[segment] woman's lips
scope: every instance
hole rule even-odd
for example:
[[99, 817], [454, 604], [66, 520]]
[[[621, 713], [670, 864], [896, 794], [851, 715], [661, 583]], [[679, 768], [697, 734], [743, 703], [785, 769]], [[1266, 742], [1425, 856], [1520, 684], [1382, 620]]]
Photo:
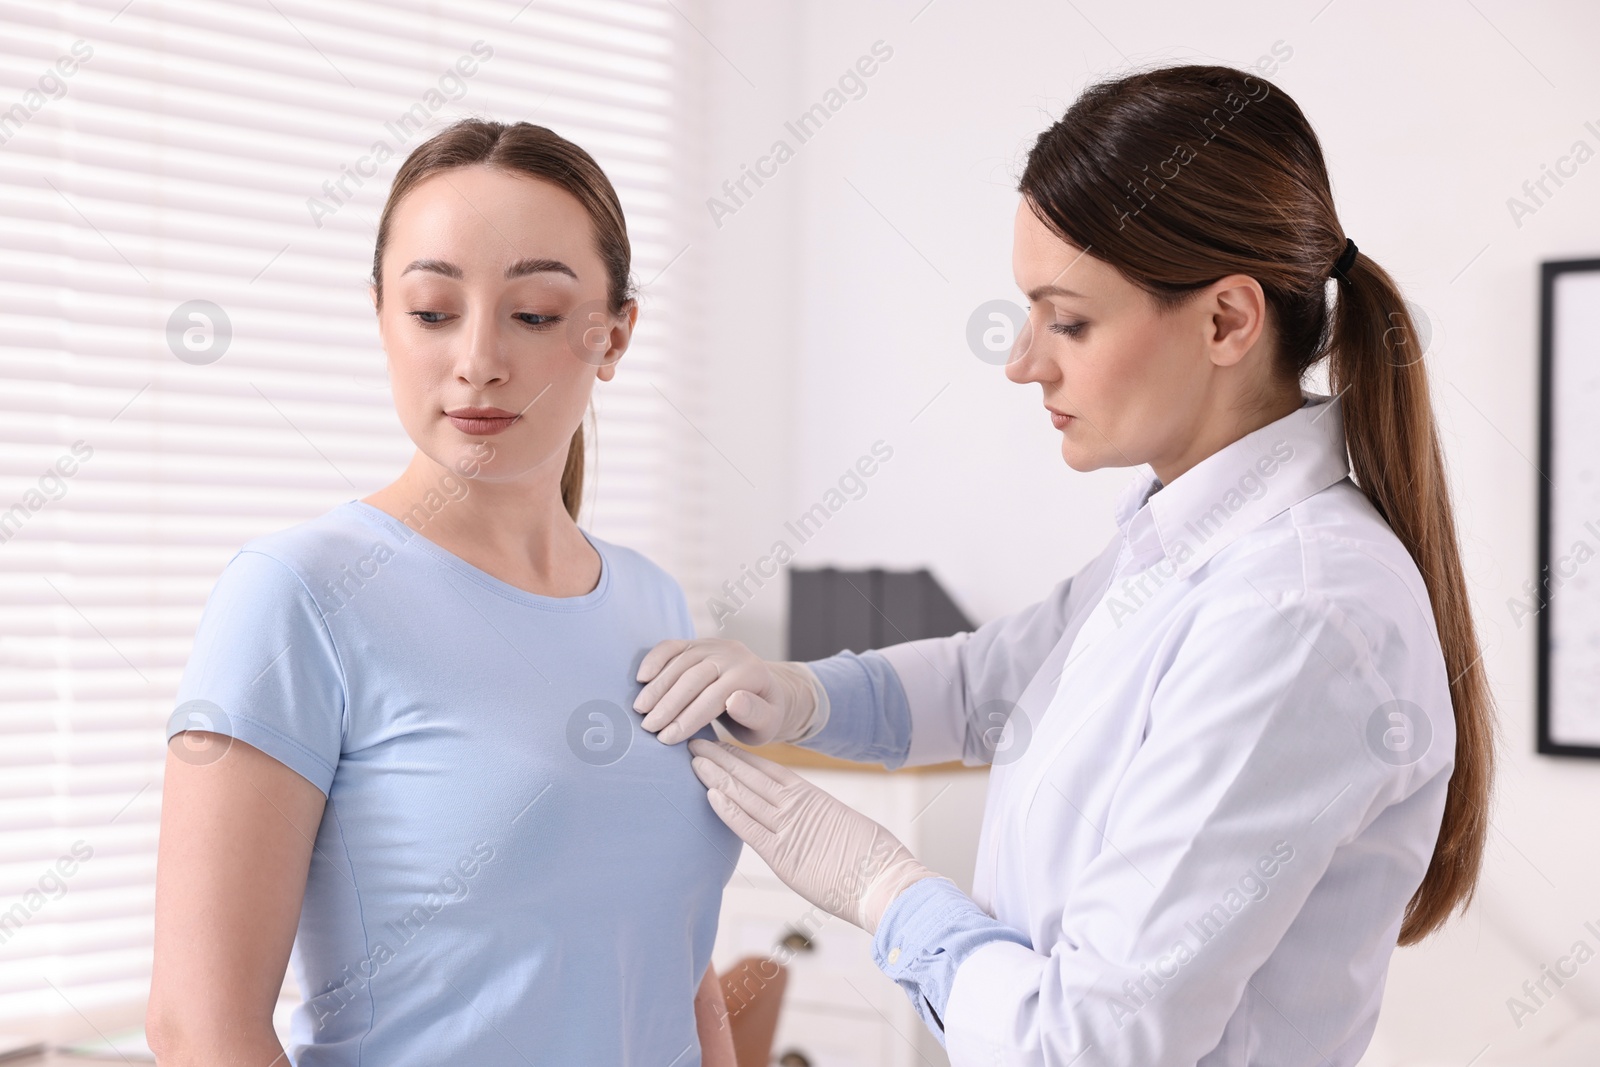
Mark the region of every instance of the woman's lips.
[[460, 408], [453, 411], [446, 411], [445, 414], [456, 428], [465, 433], [476, 436], [489, 436], [501, 433], [507, 429], [520, 418], [519, 414], [496, 408]]
[[1062, 429], [1072, 422], [1074, 416], [1067, 415], [1056, 411], [1052, 409], [1048, 409], [1053, 426], [1057, 429]]

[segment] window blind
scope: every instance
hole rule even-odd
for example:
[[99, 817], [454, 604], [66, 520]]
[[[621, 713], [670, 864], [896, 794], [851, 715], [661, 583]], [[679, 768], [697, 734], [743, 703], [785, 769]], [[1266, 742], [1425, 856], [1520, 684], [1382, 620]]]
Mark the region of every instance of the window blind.
[[547, 124], [595, 154], [622, 196], [645, 295], [639, 330], [614, 382], [597, 384], [584, 527], [642, 551], [680, 578], [693, 605], [703, 603], [696, 531], [696, 389], [687, 306], [695, 256], [684, 256], [694, 108], [681, 57], [694, 8], [680, 0], [338, 0], [0, 0], [0, 368], [0, 957], [0, 1024], [139, 1000], [147, 993], [164, 726], [206, 594], [225, 563], [246, 539], [302, 521], [387, 483], [412, 453], [394, 415], [366, 287], [378, 215], [395, 170], [414, 146], [462, 115]]

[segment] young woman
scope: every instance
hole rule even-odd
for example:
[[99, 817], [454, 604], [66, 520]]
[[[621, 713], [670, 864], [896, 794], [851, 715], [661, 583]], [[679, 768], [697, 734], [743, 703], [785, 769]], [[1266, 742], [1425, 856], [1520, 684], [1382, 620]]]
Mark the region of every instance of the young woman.
[[537, 125], [463, 121], [418, 147], [398, 172], [378, 228], [371, 291], [398, 415], [417, 452], [393, 484], [301, 525], [249, 542], [226, 567], [208, 602], [181, 686], [164, 787], [149, 1037], [163, 1064], [272, 1064], [284, 1058], [270, 1021], [291, 949], [305, 1003], [293, 1015], [290, 1063], [312, 1065], [599, 1063], [667, 1067], [733, 1061], [710, 956], [720, 898], [741, 846], [710, 809], [684, 749], [645, 739], [630, 713], [637, 662], [659, 640], [694, 633], [677, 583], [638, 553], [587, 535], [577, 524], [583, 474], [582, 420], [596, 380], [612, 380], [636, 322], [625, 220], [611, 183], [584, 150]]
[[[1116, 513], [1120, 530], [1103, 552], [1042, 602], [968, 633], [802, 664], [766, 664], [732, 641], [663, 642], [641, 664], [643, 725], [675, 743], [719, 715], [740, 741], [797, 740], [823, 752], [894, 767], [957, 759], [993, 763], [972, 898], [921, 865], [884, 829], [780, 766], [731, 746], [693, 740], [694, 764], [719, 815], [803, 896], [874, 933], [874, 959], [907, 993], [957, 1065], [1353, 1065], [1375, 1027], [1391, 950], [1424, 938], [1471, 898], [1483, 849], [1491, 773], [1492, 709], [1468, 603], [1424, 367], [1406, 306], [1390, 277], [1348, 239], [1336, 215], [1319, 142], [1297, 105], [1279, 89], [1235, 69], [1185, 65], [1133, 74], [1091, 88], [1034, 145], [1021, 180], [1012, 265], [1032, 308], [1007, 377], [1038, 386], [1071, 468], [1138, 467]], [[1306, 373], [1328, 357], [1332, 397], [1305, 392]]]

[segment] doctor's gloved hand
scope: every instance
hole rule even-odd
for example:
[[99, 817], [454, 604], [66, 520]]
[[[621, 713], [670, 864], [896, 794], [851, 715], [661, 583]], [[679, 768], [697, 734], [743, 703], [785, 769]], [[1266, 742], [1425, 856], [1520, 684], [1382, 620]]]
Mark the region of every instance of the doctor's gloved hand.
[[685, 740], [716, 718], [738, 742], [753, 745], [809, 739], [824, 726], [828, 714], [827, 694], [813, 673], [802, 663], [764, 661], [739, 641], [712, 638], [691, 640], [660, 641], [642, 660], [635, 680], [647, 683], [632, 706], [645, 716], [641, 725], [669, 745]]
[[689, 742], [694, 772], [708, 788], [708, 799], [718, 816], [762, 857], [777, 876], [808, 901], [874, 934], [888, 905], [913, 882], [938, 875], [918, 862], [896, 837], [873, 820], [841, 802], [782, 765], [730, 745], [697, 738]]

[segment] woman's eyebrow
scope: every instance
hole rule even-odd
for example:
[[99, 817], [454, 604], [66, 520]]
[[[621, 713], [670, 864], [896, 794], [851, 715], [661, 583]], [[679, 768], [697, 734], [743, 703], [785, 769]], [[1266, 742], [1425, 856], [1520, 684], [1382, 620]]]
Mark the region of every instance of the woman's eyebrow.
[[418, 259], [407, 266], [401, 271], [402, 275], [415, 270], [422, 270], [436, 273], [459, 280], [464, 277], [462, 270], [457, 266], [449, 262], [436, 259]]
[[540, 273], [552, 272], [564, 274], [576, 280], [577, 274], [564, 263], [552, 259], [532, 258], [523, 258], [506, 269], [505, 278], [510, 279]]
[[[539, 273], [557, 273], [564, 274], [576, 280], [578, 275], [567, 265], [557, 260], [538, 258], [524, 258], [510, 265], [505, 272], [505, 278], [511, 279]], [[428, 271], [458, 280], [464, 279], [464, 272], [456, 264], [437, 259], [419, 259], [409, 265], [400, 273], [404, 274], [414, 270]]]

